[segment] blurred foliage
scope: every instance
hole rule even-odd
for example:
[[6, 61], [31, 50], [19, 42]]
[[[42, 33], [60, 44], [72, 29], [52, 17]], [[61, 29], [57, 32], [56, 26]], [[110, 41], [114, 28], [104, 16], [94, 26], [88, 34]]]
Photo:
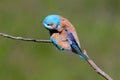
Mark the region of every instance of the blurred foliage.
[[[49, 14], [58, 14], [63, 16], [69, 19], [75, 27], [78, 34], [78, 36], [81, 41], [81, 43], [82, 49], [86, 49], [89, 55], [97, 64], [101, 68], [112, 77], [117, 80], [120, 79], [120, 62], [119, 64], [120, 57], [120, 53], [119, 55], [120, 49], [120, 0], [65, 0], [10, 0], [0, 0], [0, 32], [6, 33], [12, 35], [18, 36], [35, 38], [42, 39], [49, 39], [48, 31], [42, 27], [42, 19]], [[104, 80], [103, 78], [98, 75], [95, 71], [93, 71], [87, 63], [74, 54], [70, 54], [65, 52], [61, 52], [55, 49], [55, 47], [51, 44], [40, 43], [36, 43], [20, 41], [13, 40], [1, 37], [0, 38], [0, 80], [81, 80]]]

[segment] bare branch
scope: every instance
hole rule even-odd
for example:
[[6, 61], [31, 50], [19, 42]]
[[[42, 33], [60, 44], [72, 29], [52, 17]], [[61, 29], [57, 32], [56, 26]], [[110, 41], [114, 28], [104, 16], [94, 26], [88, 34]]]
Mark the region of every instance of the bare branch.
[[84, 54], [86, 55], [86, 57], [87, 55], [89, 59], [87, 60], [86, 60], [89, 64], [96, 72], [107, 80], [113, 80], [111, 77], [102, 70], [96, 65], [92, 59], [91, 60], [89, 56], [88, 56], [86, 50], [84, 50]]
[[42, 40], [29, 38], [17, 37], [6, 34], [2, 33], [0, 33], [0, 37], [1, 36], [12, 39], [17, 40], [27, 41], [36, 42], [48, 43], [52, 43], [51, 42], [50, 40]]
[[[113, 80], [111, 77], [102, 70], [96, 65], [92, 59], [91, 60], [89, 56], [88, 56], [86, 51], [84, 49], [84, 54], [90, 59], [86, 60], [93, 69], [101, 76], [107, 80]], [[29, 38], [17, 37], [6, 34], [2, 33], [0, 33], [0, 37], [1, 36], [12, 39], [17, 40], [27, 41], [36, 42], [47, 43], [51, 43], [51, 41], [49, 40], [43, 40], [39, 39], [41, 40]]]

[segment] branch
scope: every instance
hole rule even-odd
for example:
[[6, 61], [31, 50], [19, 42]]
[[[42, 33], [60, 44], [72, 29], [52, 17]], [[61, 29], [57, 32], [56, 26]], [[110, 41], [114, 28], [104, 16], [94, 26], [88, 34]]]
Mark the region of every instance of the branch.
[[107, 80], [113, 80], [111, 77], [102, 70], [96, 65], [92, 59], [90, 59], [90, 58], [87, 54], [87, 53], [85, 49], [83, 53], [88, 57], [88, 60], [86, 60], [89, 64], [96, 72]]
[[12, 39], [17, 40], [27, 41], [36, 42], [47, 43], [51, 43], [51, 41], [49, 40], [41, 40], [29, 38], [17, 37], [6, 34], [2, 33], [0, 33], [0, 37], [1, 36]]
[[[84, 54], [90, 59], [86, 60], [93, 69], [101, 76], [107, 80], [113, 80], [111, 77], [102, 70], [96, 65], [92, 59], [91, 60], [89, 56], [88, 56], [86, 51], [84, 49]], [[47, 43], [51, 43], [51, 41], [49, 40], [41, 40], [29, 38], [17, 37], [9, 35], [2, 33], [0, 33], [0, 37], [1, 36], [12, 39], [17, 40], [27, 41], [36, 42]]]

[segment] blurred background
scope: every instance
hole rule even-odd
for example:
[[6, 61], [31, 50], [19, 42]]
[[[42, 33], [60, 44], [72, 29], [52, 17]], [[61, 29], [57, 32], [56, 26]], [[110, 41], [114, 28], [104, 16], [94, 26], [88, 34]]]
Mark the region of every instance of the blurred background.
[[[120, 80], [120, 62], [119, 64], [120, 56], [120, 4], [120, 0], [0, 0], [0, 32], [8, 34], [15, 36], [18, 36], [39, 39], [44, 39], [48, 40], [49, 39], [49, 35], [47, 30], [42, 26], [42, 22], [45, 17], [46, 16], [50, 14], [58, 14], [63, 16], [67, 18], [75, 27], [78, 34], [78, 36], [81, 42], [82, 49], [86, 49], [89, 56], [94, 60], [96, 64], [113, 78], [116, 80]], [[55, 49], [55, 48], [52, 44], [48, 43], [39, 43], [20, 41], [8, 39], [9, 38], [0, 37], [0, 80], [104, 80], [104, 78], [103, 78], [96, 73], [84, 60], [80, 59], [77, 55], [64, 52], [61, 52]]]

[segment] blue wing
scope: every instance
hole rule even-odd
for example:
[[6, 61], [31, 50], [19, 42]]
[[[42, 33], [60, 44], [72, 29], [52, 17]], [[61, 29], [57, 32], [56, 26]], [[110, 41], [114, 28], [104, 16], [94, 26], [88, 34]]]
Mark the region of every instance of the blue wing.
[[84, 59], [88, 59], [88, 57], [82, 53], [82, 51], [78, 45], [78, 44], [75, 39], [72, 33], [68, 30], [66, 30], [67, 32], [67, 38], [71, 46], [73, 52], [77, 54], [82, 58]]

